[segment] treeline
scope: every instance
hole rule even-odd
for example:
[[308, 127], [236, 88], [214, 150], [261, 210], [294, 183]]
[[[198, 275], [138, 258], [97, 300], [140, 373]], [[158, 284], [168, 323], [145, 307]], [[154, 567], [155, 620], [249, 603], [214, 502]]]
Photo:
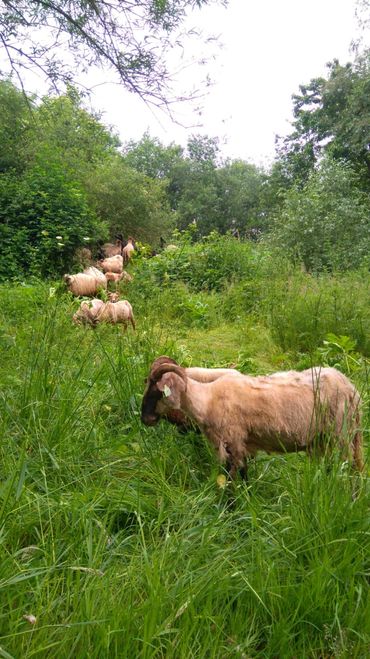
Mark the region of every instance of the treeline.
[[138, 240], [156, 247], [161, 237], [169, 239], [173, 229], [186, 229], [191, 223], [194, 240], [214, 230], [253, 240], [267, 239], [284, 249], [295, 260], [302, 262], [308, 271], [347, 269], [369, 262], [370, 122], [370, 60], [367, 52], [343, 67], [336, 60], [329, 65], [327, 78], [314, 78], [293, 97], [294, 120], [291, 135], [277, 141], [276, 159], [269, 172], [242, 160], [222, 160], [217, 138], [193, 135], [188, 141], [186, 150], [175, 144], [165, 146], [147, 133], [139, 142], [129, 141], [123, 146], [113, 130], [104, 126], [99, 116], [87, 111], [79, 94], [71, 87], [64, 96], [44, 98], [39, 104], [33, 97], [27, 97], [8, 80], [0, 81], [0, 235], [2, 250], [0, 277], [4, 279], [28, 275], [53, 276], [73, 267], [77, 248], [84, 246], [92, 247], [119, 234], [132, 235]]

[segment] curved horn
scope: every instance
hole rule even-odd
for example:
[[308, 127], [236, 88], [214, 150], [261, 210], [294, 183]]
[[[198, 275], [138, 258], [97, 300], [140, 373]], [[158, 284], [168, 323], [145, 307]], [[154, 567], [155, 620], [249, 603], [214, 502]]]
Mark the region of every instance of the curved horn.
[[159, 367], [155, 369], [150, 378], [153, 383], [156, 383], [165, 373], [169, 372], [173, 372], [179, 376], [186, 383], [187, 379], [186, 373], [184, 368], [176, 364], [164, 363], [159, 366]]
[[165, 363], [167, 364], [171, 364], [178, 365], [176, 361], [169, 357], [165, 355], [161, 355], [152, 362], [150, 369], [150, 373], [152, 373], [160, 366]]

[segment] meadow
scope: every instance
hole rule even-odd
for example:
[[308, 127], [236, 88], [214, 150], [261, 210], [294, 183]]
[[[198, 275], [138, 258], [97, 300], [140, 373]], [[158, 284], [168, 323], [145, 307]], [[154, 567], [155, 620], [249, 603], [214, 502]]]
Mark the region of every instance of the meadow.
[[370, 522], [368, 465], [363, 477], [355, 474], [335, 455], [327, 460], [310, 460], [304, 455], [260, 455], [250, 469], [249, 481], [219, 487], [222, 470], [206, 440], [194, 432], [182, 434], [165, 422], [149, 429], [140, 422], [141, 397], [151, 360], [166, 353], [185, 365], [234, 366], [247, 373], [256, 374], [320, 364], [335, 365], [355, 382], [363, 397], [365, 441], [368, 464], [369, 427], [370, 283], [367, 271], [310, 275], [264, 246], [214, 236], [195, 245], [181, 244], [177, 250], [149, 259], [138, 257], [130, 269], [135, 279], [122, 290], [133, 305], [137, 323], [137, 333], [108, 325], [93, 329], [73, 326], [70, 319], [79, 304], [56, 283], [34, 280], [0, 285], [0, 302], [0, 657], [118, 658], [246, 658], [254, 657], [334, 659], [348, 657], [362, 659], [370, 655]]

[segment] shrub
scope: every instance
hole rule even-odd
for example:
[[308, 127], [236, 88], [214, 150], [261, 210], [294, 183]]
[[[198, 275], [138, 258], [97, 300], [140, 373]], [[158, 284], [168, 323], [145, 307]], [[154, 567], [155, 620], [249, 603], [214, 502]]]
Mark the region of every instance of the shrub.
[[243, 280], [252, 277], [256, 266], [256, 252], [253, 246], [247, 242], [241, 242], [230, 236], [221, 236], [215, 232], [194, 244], [190, 243], [188, 232], [177, 232], [174, 237], [174, 242], [178, 242], [176, 250], [165, 250], [154, 258], [142, 263], [139, 276], [142, 283], [152, 284], [168, 287], [179, 281], [187, 284], [192, 291], [221, 291], [226, 283]]
[[283, 209], [276, 222], [275, 231], [275, 239], [295, 260], [302, 261], [308, 271], [335, 270], [345, 270], [357, 268], [368, 261], [370, 244], [369, 203], [368, 197], [361, 189], [357, 175], [348, 163], [332, 161], [326, 158], [322, 163], [319, 169], [311, 174], [309, 181], [303, 189], [294, 188], [287, 193]]
[[58, 163], [49, 162], [48, 165], [36, 165], [19, 179], [11, 174], [0, 175], [0, 238], [2, 243], [3, 255], [0, 266], [0, 279], [6, 279], [30, 274], [42, 276], [60, 275], [72, 266], [75, 249], [90, 240], [92, 236], [96, 239], [105, 232], [89, 208], [84, 194], [78, 184], [71, 180]]

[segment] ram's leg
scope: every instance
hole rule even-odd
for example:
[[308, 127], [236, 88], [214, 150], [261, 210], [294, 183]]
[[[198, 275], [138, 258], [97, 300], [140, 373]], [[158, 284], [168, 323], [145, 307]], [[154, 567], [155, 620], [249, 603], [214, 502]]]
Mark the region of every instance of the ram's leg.
[[242, 479], [243, 480], [247, 483], [248, 481], [248, 459], [246, 458], [244, 462], [244, 465], [240, 467], [239, 472]]
[[352, 442], [353, 465], [360, 473], [364, 471], [364, 467], [363, 444], [363, 439], [361, 431], [357, 430]]
[[234, 480], [237, 474], [238, 470], [238, 463], [231, 458], [226, 461], [226, 469], [228, 473], [231, 480]]

